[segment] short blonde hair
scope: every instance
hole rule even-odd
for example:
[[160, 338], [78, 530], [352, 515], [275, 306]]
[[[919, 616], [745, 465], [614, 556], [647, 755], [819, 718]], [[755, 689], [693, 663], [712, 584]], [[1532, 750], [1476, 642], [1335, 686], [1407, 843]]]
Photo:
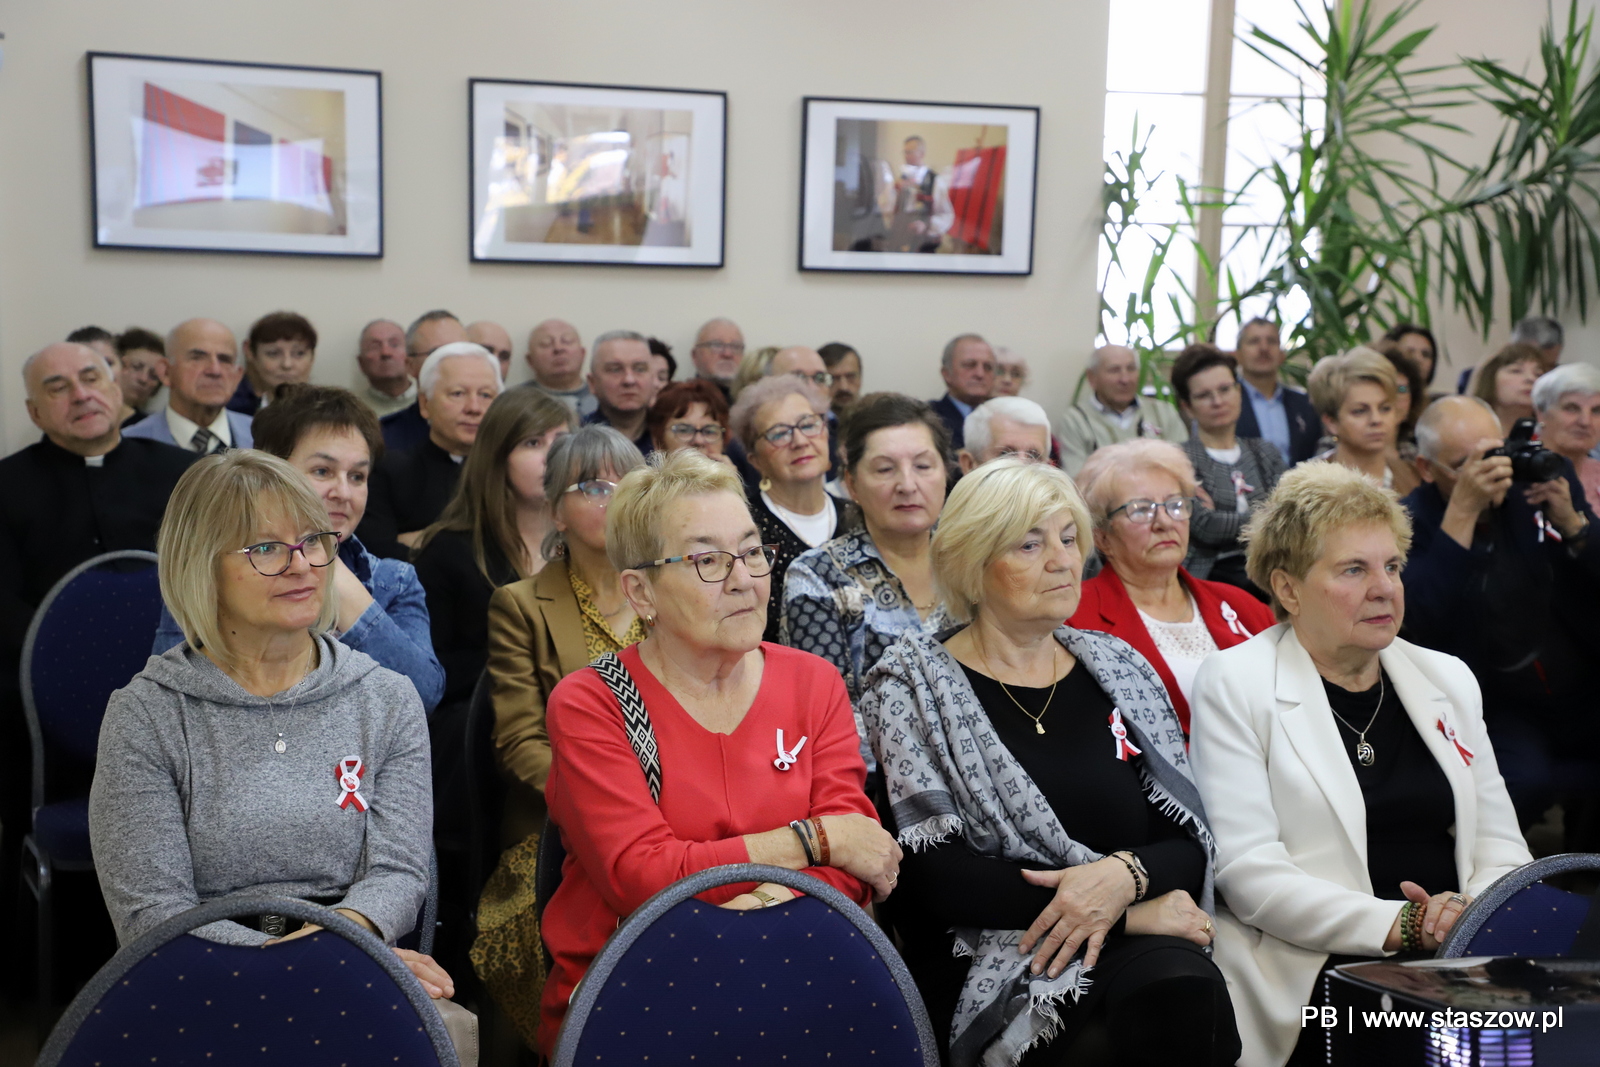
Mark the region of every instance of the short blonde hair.
[[1197, 496], [1198, 486], [1192, 462], [1179, 446], [1170, 442], [1141, 438], [1102, 447], [1093, 452], [1080, 470], [1076, 480], [1096, 527], [1101, 529], [1110, 523], [1109, 512], [1119, 505], [1115, 498], [1118, 480], [1124, 476], [1152, 469], [1171, 475], [1177, 483], [1181, 494], [1190, 497]]
[[1257, 510], [1241, 534], [1247, 548], [1246, 572], [1253, 583], [1272, 594], [1272, 606], [1280, 622], [1287, 617], [1272, 588], [1271, 575], [1280, 570], [1297, 579], [1303, 579], [1323, 553], [1328, 535], [1336, 528], [1369, 524], [1386, 526], [1393, 534], [1402, 557], [1408, 553], [1412, 540], [1411, 519], [1394, 492], [1351, 468], [1328, 461], [1313, 461], [1300, 464], [1284, 475], [1265, 503]]
[[[300, 472], [281, 459], [257, 450], [235, 450], [197, 460], [179, 479], [171, 495], [157, 537], [158, 573], [162, 598], [192, 649], [206, 649], [220, 664], [229, 665], [234, 659], [219, 622], [219, 574], [223, 555], [250, 545], [268, 519], [281, 518], [305, 533], [328, 531], [332, 525], [323, 503]], [[330, 572], [324, 583], [322, 610], [312, 629], [319, 634], [333, 626], [339, 606]]]
[[1363, 381], [1378, 385], [1392, 403], [1398, 396], [1398, 377], [1392, 363], [1380, 353], [1364, 346], [1358, 346], [1340, 355], [1327, 357], [1317, 363], [1313, 369], [1307, 383], [1310, 400], [1318, 415], [1336, 419], [1350, 389], [1356, 384]]
[[[606, 516], [607, 557], [617, 571], [631, 569], [661, 557], [663, 549], [661, 526], [667, 508], [682, 498], [724, 492], [732, 494], [748, 507], [742, 482], [734, 467], [711, 459], [695, 449], [681, 449], [669, 453], [653, 452], [646, 463], [625, 474], [615, 491]], [[653, 568], [646, 572], [652, 582], [659, 571]]]
[[981, 465], [963, 477], [951, 491], [931, 540], [931, 567], [935, 590], [954, 621], [969, 621], [982, 598], [983, 577], [988, 567], [1018, 544], [1028, 532], [1046, 518], [1064, 511], [1069, 513], [1081, 539], [1089, 535], [1090, 514], [1071, 478], [1058, 468], [1009, 455]]

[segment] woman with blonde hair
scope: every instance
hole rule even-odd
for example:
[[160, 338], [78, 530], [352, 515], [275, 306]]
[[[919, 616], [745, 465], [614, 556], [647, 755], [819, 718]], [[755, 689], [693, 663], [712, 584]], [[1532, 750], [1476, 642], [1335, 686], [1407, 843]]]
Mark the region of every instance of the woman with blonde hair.
[[1207, 659], [1194, 681], [1192, 752], [1195, 777], [1210, 814], [1217, 847], [1217, 963], [1227, 978], [1241, 1022], [1246, 1067], [1322, 1062], [1322, 1032], [1301, 1026], [1301, 1005], [1321, 1002], [1316, 977], [1329, 966], [1401, 952], [1433, 952], [1477, 892], [1530, 859], [1483, 723], [1479, 684], [1462, 661], [1397, 638], [1406, 616], [1402, 572], [1411, 540], [1411, 520], [1392, 492], [1340, 465], [1312, 461], [1289, 472], [1247, 528], [1250, 578], [1271, 593], [1279, 625]]
[[908, 853], [890, 915], [932, 1020], [944, 1062], [958, 1064], [1073, 1063], [1106, 1044], [1117, 1064], [1232, 1065], [1239, 1049], [1225, 983], [1204, 952], [1212, 933], [1212, 846], [1204, 808], [1189, 773], [1182, 733], [1164, 686], [1144, 658], [1118, 638], [1061, 625], [1077, 608], [1083, 559], [1079, 537], [1092, 521], [1070, 478], [1056, 467], [1003, 457], [968, 472], [952, 491], [932, 544], [934, 575], [947, 610], [966, 625], [954, 634], [905, 633], [872, 669], [860, 707], [891, 801], [891, 822]]
[[1400, 458], [1397, 450], [1399, 378], [1390, 360], [1370, 348], [1356, 347], [1345, 353], [1324, 358], [1316, 364], [1308, 380], [1308, 390], [1312, 404], [1321, 417], [1326, 434], [1333, 439], [1333, 447], [1314, 458], [1331, 461], [1365, 474], [1402, 496], [1420, 484], [1420, 476]]

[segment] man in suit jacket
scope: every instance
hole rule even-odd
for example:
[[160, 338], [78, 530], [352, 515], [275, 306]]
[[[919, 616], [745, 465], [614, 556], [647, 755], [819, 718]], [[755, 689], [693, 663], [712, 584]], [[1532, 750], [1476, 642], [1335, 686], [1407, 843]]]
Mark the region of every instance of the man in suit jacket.
[[1109, 344], [1094, 351], [1085, 377], [1091, 393], [1063, 413], [1060, 423], [1061, 467], [1074, 477], [1097, 448], [1137, 438], [1154, 438], [1180, 445], [1188, 439], [1187, 425], [1173, 404], [1157, 397], [1139, 395], [1139, 357], [1133, 349]]
[[[421, 369], [430, 355], [442, 345], [469, 341], [465, 328], [457, 317], [447, 310], [436, 309], [419, 316], [408, 328], [405, 335], [407, 372], [420, 383]], [[392, 453], [414, 449], [428, 439], [430, 432], [429, 421], [420, 409], [420, 397], [408, 406], [381, 418], [380, 422], [386, 449]]]
[[974, 408], [992, 396], [994, 386], [995, 358], [991, 346], [980, 335], [970, 333], [957, 336], [947, 343], [941, 357], [941, 375], [948, 390], [943, 397], [928, 402], [949, 429], [953, 451], [964, 447], [964, 421]]
[[1322, 424], [1308, 396], [1285, 385], [1278, 378], [1285, 359], [1277, 325], [1263, 318], [1249, 320], [1240, 330], [1236, 351], [1244, 396], [1236, 432], [1240, 437], [1261, 437], [1273, 443], [1284, 457], [1285, 465], [1291, 467], [1312, 458], [1322, 433]]
[[175, 445], [203, 455], [234, 448], [249, 448], [253, 445], [250, 416], [225, 409], [245, 373], [233, 333], [219, 321], [197, 318], [180, 323], [168, 336], [165, 356], [156, 363], [157, 375], [170, 391], [166, 410], [143, 420], [126, 430], [126, 437], [149, 439]]

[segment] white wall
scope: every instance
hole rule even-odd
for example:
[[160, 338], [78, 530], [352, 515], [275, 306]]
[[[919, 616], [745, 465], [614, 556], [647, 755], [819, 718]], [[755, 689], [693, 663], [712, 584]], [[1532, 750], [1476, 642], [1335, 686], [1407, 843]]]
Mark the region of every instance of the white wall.
[[[848, 341], [865, 355], [866, 386], [938, 396], [937, 356], [947, 337], [974, 330], [1029, 357], [1036, 377], [1030, 393], [1052, 409], [1064, 402], [1093, 340], [1107, 0], [1001, 0], [980, 6], [953, 0], [811, 0], [803, 5], [744, 0], [592, 0], [586, 3], [388, 0], [246, 4], [193, 0], [54, 0], [8, 5], [0, 88], [0, 443], [14, 449], [35, 435], [23, 409], [18, 367], [27, 355], [80, 325], [168, 327], [191, 315], [215, 316], [241, 332], [261, 313], [285, 307], [305, 313], [322, 332], [315, 380], [353, 385], [355, 335], [365, 321], [382, 315], [405, 322], [428, 307], [447, 306], [467, 321], [491, 317], [510, 329], [520, 349], [532, 324], [551, 315], [567, 317], [588, 337], [618, 326], [653, 332], [675, 346], [683, 364], [697, 324], [719, 313], [741, 322], [751, 345]], [[376, 262], [92, 249], [84, 55], [89, 50], [376, 69], [383, 71], [386, 255]], [[726, 266], [718, 271], [468, 263], [466, 89], [469, 75], [724, 90], [730, 94]], [[1026, 278], [802, 274], [796, 267], [801, 97], [807, 94], [1042, 106], [1034, 274]]]

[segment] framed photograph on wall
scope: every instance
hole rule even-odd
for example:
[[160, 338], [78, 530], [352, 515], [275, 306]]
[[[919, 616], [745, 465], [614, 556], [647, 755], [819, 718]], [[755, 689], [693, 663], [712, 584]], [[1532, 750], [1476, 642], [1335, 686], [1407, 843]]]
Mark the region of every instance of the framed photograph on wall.
[[379, 72], [90, 52], [87, 56], [90, 119], [94, 246], [99, 247], [370, 257], [383, 255], [381, 81]]
[[1031, 273], [1040, 108], [808, 97], [804, 101], [800, 243], [800, 269], [809, 270], [1027, 275]]
[[724, 92], [476, 79], [470, 85], [471, 260], [702, 267], [723, 266], [727, 104]]

